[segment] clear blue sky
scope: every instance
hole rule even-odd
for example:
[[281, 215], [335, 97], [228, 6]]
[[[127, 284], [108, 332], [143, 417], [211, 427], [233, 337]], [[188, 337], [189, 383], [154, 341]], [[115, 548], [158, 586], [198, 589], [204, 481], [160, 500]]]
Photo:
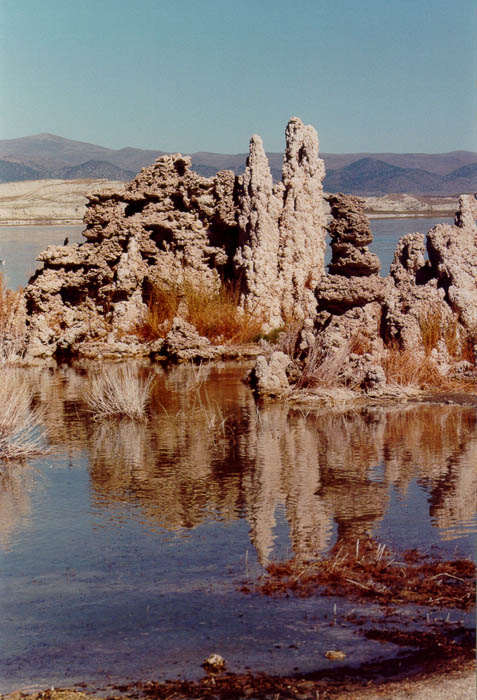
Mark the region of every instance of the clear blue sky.
[[45, 132], [115, 148], [130, 146], [187, 152], [203, 150], [230, 153], [247, 151], [250, 134], [260, 133], [268, 151], [282, 151], [284, 126], [293, 114], [318, 128], [321, 150], [331, 152], [442, 152], [458, 149], [477, 150], [476, 0], [233, 0], [0, 0], [0, 138], [12, 138]]

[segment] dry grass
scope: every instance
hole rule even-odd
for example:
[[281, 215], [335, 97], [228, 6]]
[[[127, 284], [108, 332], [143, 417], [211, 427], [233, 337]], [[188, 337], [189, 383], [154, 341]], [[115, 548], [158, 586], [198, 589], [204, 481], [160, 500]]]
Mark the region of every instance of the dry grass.
[[313, 347], [305, 360], [301, 375], [296, 385], [299, 388], [314, 387], [318, 386], [325, 387], [336, 387], [341, 384], [339, 376], [350, 354], [350, 341], [346, 341], [336, 352], [324, 356], [321, 347], [317, 342]]
[[261, 332], [263, 320], [239, 308], [240, 290], [238, 286], [231, 283], [223, 283], [215, 293], [203, 288], [197, 288], [190, 284], [184, 285], [185, 299], [187, 306], [187, 320], [197, 329], [199, 333], [213, 342], [234, 343], [247, 343], [257, 338]]
[[147, 313], [145, 319], [139, 324], [135, 325], [134, 331], [139, 338], [144, 341], [152, 341], [164, 336], [170, 329], [173, 319], [177, 314], [181, 297], [178, 285], [168, 285], [165, 283], [161, 285], [153, 285], [149, 287], [146, 293]]
[[461, 347], [461, 356], [462, 360], [468, 361], [475, 366], [477, 363], [477, 327], [472, 330], [468, 332], [465, 338], [463, 339]]
[[32, 409], [33, 391], [16, 369], [8, 369], [3, 371], [0, 386], [0, 460], [22, 459], [47, 452], [45, 444], [45, 431], [41, 428], [42, 416], [39, 411]]
[[388, 346], [386, 354], [381, 363], [385, 373], [387, 384], [402, 386], [412, 386], [424, 389], [447, 391], [462, 391], [475, 390], [475, 382], [468, 380], [443, 376], [435, 365], [427, 355], [423, 358], [410, 349], [402, 350], [396, 342]]
[[475, 606], [475, 586], [476, 566], [470, 559], [439, 560], [415, 550], [393, 554], [384, 544], [379, 544], [370, 539], [358, 540], [354, 542], [337, 543], [327, 558], [305, 562], [295, 559], [271, 563], [267, 568], [267, 574], [251, 589], [247, 584], [241, 588], [244, 593], [253, 590], [269, 596], [276, 596], [292, 592], [297, 596], [305, 597], [313, 595], [340, 595], [365, 601], [369, 600], [386, 605], [411, 603], [469, 610]]
[[25, 310], [23, 293], [21, 289], [14, 291], [6, 288], [3, 273], [0, 273], [0, 364], [13, 364], [17, 362], [21, 359], [23, 342], [26, 328], [25, 323]]
[[239, 308], [240, 293], [239, 286], [223, 282], [216, 292], [205, 286], [198, 287], [187, 281], [180, 286], [154, 285], [148, 293], [148, 312], [143, 322], [135, 327], [134, 332], [142, 339], [147, 341], [163, 337], [168, 331], [174, 317], [178, 314], [180, 305], [184, 307], [183, 317], [196, 328], [199, 334], [216, 343], [247, 343], [257, 338], [261, 334], [262, 320]]
[[397, 343], [393, 343], [388, 346], [386, 355], [382, 361], [382, 365], [386, 376], [386, 380], [388, 384], [401, 386], [416, 386], [420, 387], [441, 385], [443, 378], [435, 366], [426, 357], [424, 360], [412, 350], [402, 350]]
[[419, 317], [419, 326], [421, 334], [422, 342], [426, 356], [429, 356], [432, 351], [437, 345], [442, 336], [442, 329], [443, 323], [439, 307], [433, 306]]
[[292, 358], [294, 358], [297, 351], [297, 347], [303, 327], [303, 322], [295, 319], [286, 319], [284, 327], [278, 332], [277, 343], [279, 350], [280, 350]]
[[146, 417], [146, 409], [149, 399], [150, 386], [152, 382], [152, 377], [145, 379], [141, 378], [136, 368], [127, 365], [110, 367], [92, 377], [90, 383], [84, 394], [84, 399], [96, 420], [111, 417], [123, 417], [140, 421]]
[[438, 306], [433, 306], [419, 317], [419, 324], [424, 350], [427, 358], [437, 346], [440, 340], [444, 341], [447, 351], [450, 357], [457, 361], [464, 360], [468, 361], [474, 364], [476, 360], [474, 353], [474, 347], [476, 339], [476, 333], [466, 333], [461, 327], [459, 332], [459, 324], [456, 316], [447, 320], [442, 317], [441, 311]]

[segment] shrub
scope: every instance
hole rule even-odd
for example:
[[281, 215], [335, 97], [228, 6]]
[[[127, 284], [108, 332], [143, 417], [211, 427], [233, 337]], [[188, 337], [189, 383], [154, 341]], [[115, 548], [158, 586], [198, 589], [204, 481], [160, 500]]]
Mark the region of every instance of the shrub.
[[442, 336], [442, 319], [440, 310], [437, 306], [433, 306], [426, 312], [421, 314], [419, 318], [419, 325], [424, 349], [426, 356], [429, 356], [432, 351], [437, 345]]
[[304, 363], [301, 375], [297, 383], [297, 387], [301, 388], [318, 386], [327, 387], [335, 387], [341, 384], [340, 379], [340, 375], [350, 353], [350, 341], [347, 341], [332, 354], [324, 355], [321, 346], [317, 343], [312, 347]]
[[133, 330], [138, 337], [144, 341], [152, 341], [164, 336], [170, 328], [173, 319], [177, 314], [180, 301], [180, 293], [177, 285], [168, 285], [165, 283], [147, 286], [145, 297], [146, 296], [147, 311], [144, 320], [135, 326]]
[[187, 281], [178, 286], [171, 286], [164, 284], [151, 286], [147, 296], [148, 311], [145, 320], [135, 327], [134, 332], [143, 340], [152, 340], [165, 336], [173, 319], [179, 313], [179, 306], [183, 306], [182, 316], [195, 327], [200, 334], [213, 342], [236, 343], [247, 343], [260, 336], [262, 320], [239, 308], [240, 290], [238, 285], [223, 282], [218, 289], [214, 291], [204, 285], [199, 287]]
[[2, 371], [2, 380], [0, 387], [0, 459], [21, 459], [47, 452], [44, 441], [45, 437], [45, 431], [41, 429], [42, 417], [38, 411], [31, 408], [33, 397], [33, 392], [18, 370], [9, 369]]
[[25, 307], [23, 293], [21, 289], [14, 291], [6, 288], [3, 274], [0, 272], [0, 364], [8, 364], [16, 362], [21, 359], [23, 343], [26, 329], [25, 320]]
[[184, 283], [184, 299], [187, 306], [186, 319], [198, 330], [199, 334], [204, 336], [213, 342], [236, 343], [244, 343], [252, 341], [260, 335], [262, 324], [262, 320], [239, 308], [240, 290], [238, 285], [223, 282], [217, 291], [212, 291], [204, 287], [196, 287], [189, 283]]
[[146, 407], [149, 400], [149, 394], [152, 377], [145, 379], [140, 378], [137, 370], [129, 365], [105, 368], [101, 373], [93, 375], [89, 385], [84, 394], [84, 399], [96, 419], [111, 417], [126, 417], [133, 420], [143, 420], [146, 415]]

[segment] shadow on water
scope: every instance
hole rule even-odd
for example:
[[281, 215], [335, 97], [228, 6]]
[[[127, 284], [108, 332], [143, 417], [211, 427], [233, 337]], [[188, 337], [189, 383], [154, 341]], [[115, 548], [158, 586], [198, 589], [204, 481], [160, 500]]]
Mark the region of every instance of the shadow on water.
[[[56, 371], [45, 368], [27, 370], [39, 406], [43, 410], [54, 454], [23, 467], [5, 467], [1, 473], [0, 550], [3, 594], [1, 599], [3, 660], [0, 691], [32, 683], [98, 682], [179, 675], [198, 677], [202, 660], [213, 650], [222, 653], [233, 671], [260, 670], [309, 673], [330, 667], [326, 649], [342, 648], [355, 666], [400, 654], [395, 645], [357, 635], [356, 627], [347, 621], [356, 603], [327, 596], [311, 599], [267, 599], [241, 595], [240, 582], [257, 576], [270, 561], [290, 558], [324, 557], [335, 546], [371, 537], [399, 551], [413, 547], [445, 556], [472, 556], [472, 537], [477, 529], [475, 503], [477, 484], [477, 415], [473, 407], [425, 405], [365, 409], [348, 413], [301, 411], [279, 404], [257, 407], [248, 388], [241, 383], [242, 367], [178, 368], [168, 371], [140, 365], [139, 372], [154, 373], [149, 419], [142, 423], [93, 420], [82, 398], [90, 377], [86, 367], [64, 367]], [[409, 607], [395, 612], [403, 624], [421, 629], [438, 614]], [[358, 608], [367, 621], [383, 621], [383, 610], [370, 602]], [[459, 611], [459, 621], [469, 625], [470, 616]]]

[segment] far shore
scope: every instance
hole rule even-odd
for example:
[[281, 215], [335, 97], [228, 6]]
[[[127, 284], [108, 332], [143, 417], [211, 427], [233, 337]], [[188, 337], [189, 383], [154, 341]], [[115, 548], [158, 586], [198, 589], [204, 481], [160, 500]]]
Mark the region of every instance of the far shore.
[[[450, 218], [454, 217], [455, 211], [428, 211], [424, 212], [418, 211], [390, 212], [385, 213], [379, 212], [366, 212], [369, 219], [400, 219], [419, 218], [423, 219]], [[27, 219], [22, 220], [17, 219], [13, 220], [8, 220], [0, 221], [0, 227], [5, 226], [83, 226], [83, 219], [39, 219], [35, 220]]]

